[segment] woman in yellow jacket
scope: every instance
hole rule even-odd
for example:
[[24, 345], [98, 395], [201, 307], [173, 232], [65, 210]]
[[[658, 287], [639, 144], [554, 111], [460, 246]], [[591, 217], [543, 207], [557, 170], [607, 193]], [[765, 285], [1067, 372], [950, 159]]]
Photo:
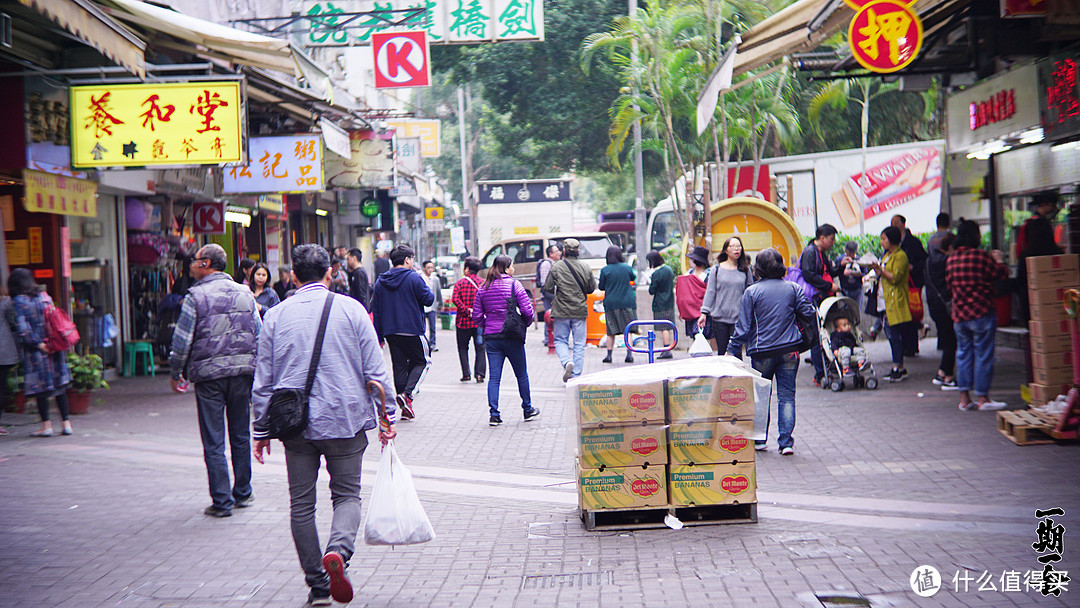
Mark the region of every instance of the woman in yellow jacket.
[[885, 377], [891, 382], [898, 382], [906, 378], [908, 373], [904, 366], [903, 357], [904, 353], [902, 337], [907, 323], [913, 323], [908, 302], [909, 286], [908, 282], [910, 266], [906, 253], [899, 247], [903, 236], [897, 228], [890, 226], [881, 232], [881, 242], [885, 254], [880, 262], [874, 262], [871, 266], [880, 277], [886, 309], [885, 321], [885, 330], [890, 344], [893, 366], [892, 371]]

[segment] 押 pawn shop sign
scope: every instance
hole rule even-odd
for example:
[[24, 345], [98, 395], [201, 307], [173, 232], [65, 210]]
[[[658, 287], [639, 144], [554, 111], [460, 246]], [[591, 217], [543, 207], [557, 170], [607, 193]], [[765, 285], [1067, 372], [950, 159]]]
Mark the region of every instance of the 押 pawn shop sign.
[[243, 161], [240, 82], [234, 81], [221, 82], [207, 82], [77, 86], [71, 87], [71, 140], [72, 166], [77, 168], [170, 165], [218, 165]]

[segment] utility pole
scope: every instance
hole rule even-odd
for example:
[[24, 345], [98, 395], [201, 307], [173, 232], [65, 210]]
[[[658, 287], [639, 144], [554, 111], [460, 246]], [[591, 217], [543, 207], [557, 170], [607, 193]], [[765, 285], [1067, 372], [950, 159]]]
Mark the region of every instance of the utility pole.
[[469, 214], [469, 231], [470, 235], [469, 244], [470, 254], [479, 257], [478, 244], [476, 229], [478, 224], [476, 215], [477, 211], [475, 202], [470, 199], [469, 190], [469, 171], [467, 167], [472, 165], [467, 160], [464, 89], [459, 86], [457, 91], [459, 124], [459, 138], [461, 162], [461, 173], [462, 203]]
[[[644, 206], [642, 153], [641, 149], [642, 141], [642, 134], [640, 120], [635, 120], [633, 127], [635, 182], [635, 252], [637, 256], [637, 269], [639, 278], [647, 268], [646, 254], [650, 251], [650, 245], [648, 241], [646, 212]], [[637, 5], [637, 0], [628, 0], [628, 13], [631, 20], [636, 17]], [[631, 50], [631, 65], [636, 65], [637, 59], [637, 43], [634, 39]], [[638, 91], [635, 81], [633, 91], [636, 99]], [[635, 102], [634, 107], [635, 112], [639, 109]]]

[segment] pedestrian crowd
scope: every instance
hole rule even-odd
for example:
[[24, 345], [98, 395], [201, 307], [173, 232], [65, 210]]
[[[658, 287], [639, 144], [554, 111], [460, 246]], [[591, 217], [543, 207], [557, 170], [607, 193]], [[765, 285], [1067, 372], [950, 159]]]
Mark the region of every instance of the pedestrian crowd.
[[[583, 374], [591, 297], [601, 296], [606, 330], [602, 363], [611, 363], [623, 336], [635, 330], [638, 284], [648, 284], [662, 359], [670, 359], [679, 320], [685, 336], [707, 341], [713, 353], [743, 358], [777, 388], [777, 446], [781, 455], [794, 454], [796, 380], [802, 352], [808, 352], [816, 386], [826, 384], [827, 368], [845, 379], [870, 370], [858, 313], [875, 318], [869, 339], [883, 331], [889, 342], [892, 366], [885, 379], [896, 383], [907, 379], [904, 358], [917, 355], [924, 305], [936, 327], [941, 360], [933, 384], [958, 392], [960, 410], [1005, 408], [989, 396], [994, 357], [994, 283], [1008, 275], [1000, 253], [982, 250], [979, 225], [962, 219], [953, 234], [949, 215], [942, 213], [926, 249], [898, 214], [880, 234], [882, 257], [860, 256], [857, 242], [847, 241], [840, 256], [829, 257], [838, 237], [835, 227], [823, 223], [789, 268], [778, 250], [766, 248], [750, 258], [739, 235], [726, 238], [714, 259], [707, 247], [695, 246], [685, 255], [687, 272], [677, 272], [659, 251], [647, 252], [648, 270], [640, 278], [617, 245], [609, 247], [598, 275], [580, 258], [581, 242], [571, 237], [548, 247], [535, 270], [536, 299], [516, 275], [512, 258], [499, 254], [486, 269], [475, 256], [462, 259], [460, 279], [445, 286], [433, 260], [417, 261], [415, 251], [404, 244], [379, 252], [369, 277], [361, 250], [302, 244], [292, 250], [291, 265], [280, 265], [275, 283], [266, 264], [240, 259], [235, 276], [227, 276], [228, 258], [220, 245], [204, 245], [188, 261], [191, 282], [184, 284], [169, 353], [170, 387], [178, 393], [193, 387], [211, 501], [204, 514], [222, 519], [253, 503], [251, 458], [262, 464], [274, 438], [282, 438], [290, 493], [290, 527], [312, 606], [353, 599], [347, 572], [360, 522], [360, 470], [369, 430], [376, 429], [383, 445], [396, 437], [397, 421], [424, 415], [415, 402], [431, 365], [444, 306], [455, 310], [454, 332], [463, 382], [487, 383], [488, 425], [504, 424], [499, 391], [507, 361], [516, 382], [523, 423], [541, 415], [532, 401], [525, 344], [528, 327], [538, 321], [547, 325], [543, 341], [555, 350], [564, 383]], [[57, 402], [64, 436], [73, 433], [65, 391], [72, 379], [65, 354], [46, 347], [46, 317], [53, 302], [27, 269], [15, 269], [0, 304], [0, 374], [21, 364], [26, 396], [36, 398], [42, 424], [33, 436], [53, 436], [49, 399]], [[275, 435], [274, 404], [285, 393], [303, 395], [306, 427], [288, 439]], [[334, 510], [327, 542], [321, 545], [315, 522], [315, 485], [325, 460]], [[830, 297], [844, 298], [855, 315], [823, 317], [818, 312]], [[1031, 220], [1030, 238], [1038, 239], [1041, 223]], [[766, 450], [767, 437], [755, 441], [755, 450]], [[624, 362], [634, 363], [634, 352], [627, 347]], [[383, 347], [389, 350], [390, 366], [384, 364]]]

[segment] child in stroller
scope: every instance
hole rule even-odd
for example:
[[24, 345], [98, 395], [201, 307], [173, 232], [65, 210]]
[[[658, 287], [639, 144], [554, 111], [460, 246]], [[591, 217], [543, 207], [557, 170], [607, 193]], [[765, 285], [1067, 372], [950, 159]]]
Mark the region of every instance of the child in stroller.
[[826, 366], [826, 378], [822, 385], [837, 392], [845, 389], [849, 384], [857, 388], [863, 386], [871, 390], [876, 389], [878, 385], [876, 374], [863, 346], [859, 323], [860, 316], [857, 302], [851, 298], [834, 296], [825, 299], [819, 307], [818, 314], [822, 341], [828, 340], [828, 348], [822, 348]]

